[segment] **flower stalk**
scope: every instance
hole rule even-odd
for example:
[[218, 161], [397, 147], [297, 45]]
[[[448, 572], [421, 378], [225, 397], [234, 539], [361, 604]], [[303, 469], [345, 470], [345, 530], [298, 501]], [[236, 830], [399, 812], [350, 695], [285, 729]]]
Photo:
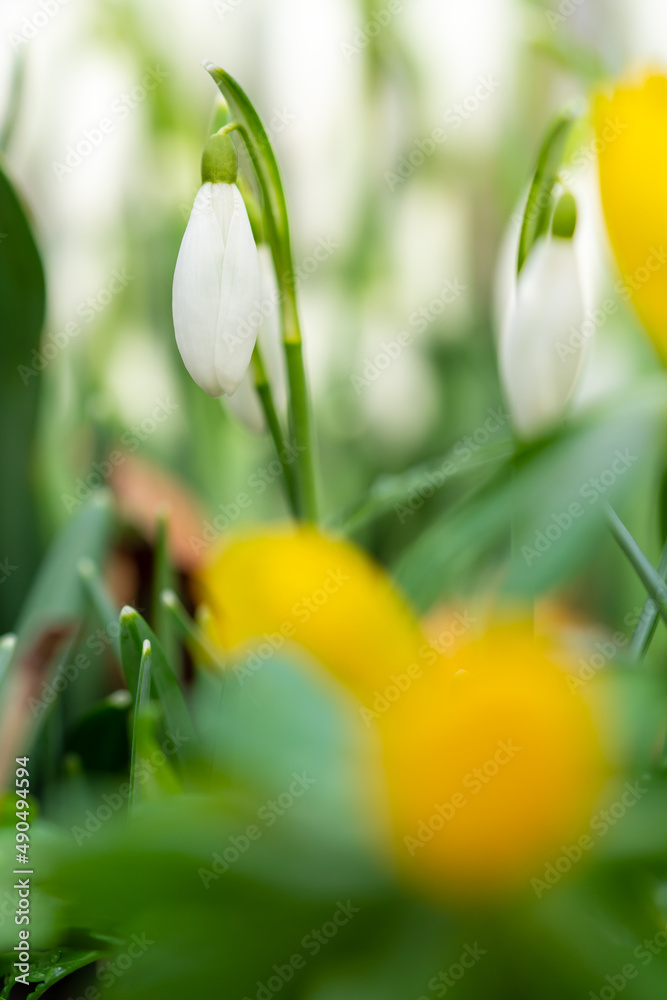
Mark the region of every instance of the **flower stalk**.
[[300, 508], [298, 495], [292, 467], [287, 446], [276, 408], [259, 343], [257, 342], [252, 358], [255, 388], [263, 411], [267, 426], [271, 435], [281, 464], [285, 491], [293, 513], [298, 517]]
[[297, 303], [286, 200], [278, 167], [269, 139], [253, 106], [237, 82], [220, 68], [209, 62], [204, 65], [226, 100], [235, 119], [225, 126], [224, 132], [238, 131], [246, 146], [263, 199], [263, 216], [267, 238], [272, 254], [278, 286], [283, 345], [286, 358], [289, 392], [290, 427], [297, 455], [295, 493], [298, 498], [296, 513], [306, 521], [316, 522], [318, 517], [315, 463], [315, 446]]

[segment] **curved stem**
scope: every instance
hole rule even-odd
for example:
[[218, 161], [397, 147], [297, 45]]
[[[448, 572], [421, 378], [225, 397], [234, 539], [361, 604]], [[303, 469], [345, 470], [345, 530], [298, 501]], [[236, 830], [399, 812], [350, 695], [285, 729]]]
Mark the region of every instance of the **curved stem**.
[[256, 344], [252, 357], [255, 386], [270, 434], [273, 440], [283, 472], [284, 487], [291, 510], [295, 517], [300, 517], [300, 508], [289, 450], [281, 427], [259, 345]]
[[223, 128], [226, 132], [237, 130], [244, 141], [262, 194], [267, 237], [271, 249], [279, 292], [280, 310], [290, 393], [290, 422], [297, 450], [298, 486], [301, 515], [308, 520], [317, 521], [317, 500], [315, 462], [315, 446], [297, 305], [286, 199], [276, 159], [267, 134], [254, 108], [242, 89], [233, 78], [212, 63], [204, 63], [205, 67], [225, 98], [235, 119]]

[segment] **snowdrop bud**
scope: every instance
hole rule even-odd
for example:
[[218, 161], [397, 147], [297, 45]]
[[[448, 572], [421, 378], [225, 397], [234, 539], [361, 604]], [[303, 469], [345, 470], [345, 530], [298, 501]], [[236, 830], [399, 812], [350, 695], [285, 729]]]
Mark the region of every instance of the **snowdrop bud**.
[[177, 259], [173, 285], [173, 317], [177, 344], [185, 366], [196, 383], [211, 396], [233, 395], [249, 365], [256, 340], [260, 317], [260, 277], [258, 255], [245, 205], [236, 184], [237, 166], [236, 153], [230, 137], [219, 133], [209, 139], [202, 158], [202, 186], [197, 195]]
[[576, 253], [572, 238], [576, 221], [576, 207], [572, 195], [564, 195], [555, 213], [552, 236], [540, 238], [531, 251], [519, 277], [512, 312], [501, 333], [500, 346], [500, 372], [517, 434], [524, 438], [533, 438], [551, 429], [561, 418], [577, 382], [590, 338], [582, 336], [585, 310]]

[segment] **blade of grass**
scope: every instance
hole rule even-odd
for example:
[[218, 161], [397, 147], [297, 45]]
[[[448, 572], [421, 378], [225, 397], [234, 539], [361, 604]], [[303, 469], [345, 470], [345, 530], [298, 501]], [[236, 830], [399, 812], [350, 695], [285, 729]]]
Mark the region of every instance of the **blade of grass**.
[[146, 639], [143, 643], [138, 675], [138, 680], [134, 711], [131, 752], [129, 805], [132, 810], [136, 805], [136, 774], [139, 761], [139, 734], [142, 721], [150, 706], [150, 699], [152, 664], [151, 642]]
[[176, 676], [181, 676], [179, 651], [175, 638], [170, 617], [166, 613], [160, 597], [164, 589], [175, 589], [175, 575], [172, 567], [168, 549], [169, 527], [169, 516], [167, 511], [161, 511], [157, 517], [152, 586], [152, 601], [151, 608], [154, 630], [164, 650], [168, 662], [175, 667]]
[[152, 677], [155, 694], [162, 708], [166, 728], [172, 736], [179, 736], [181, 742], [175, 754], [184, 766], [196, 746], [196, 738], [189, 711], [179, 684], [169, 664], [159, 641], [142, 616], [135, 609], [125, 606], [120, 615], [122, 660], [130, 693], [136, 699], [139, 683], [140, 666], [145, 640], [150, 641], [152, 656]]
[[252, 358], [254, 373], [255, 386], [269, 431], [273, 440], [283, 470], [283, 486], [292, 512], [295, 517], [300, 515], [299, 499], [294, 476], [294, 471], [290, 461], [285, 439], [275, 405], [272, 392], [259, 346], [256, 343]]
[[50, 548], [20, 615], [16, 631], [19, 645], [30, 644], [38, 633], [47, 628], [78, 618], [82, 615], [84, 598], [78, 568], [81, 559], [87, 557], [96, 562], [106, 550], [112, 526], [112, 514], [111, 495], [106, 490], [99, 490], [93, 495], [88, 503], [67, 523]]
[[611, 531], [618, 544], [628, 559], [651, 598], [655, 603], [658, 613], [667, 623], [667, 585], [646, 556], [616, 513], [611, 507], [607, 507], [607, 516]]
[[166, 610], [170, 615], [180, 634], [185, 640], [196, 662], [210, 663], [215, 664], [222, 668], [224, 665], [221, 658], [221, 653], [209, 640], [204, 632], [191, 617], [174, 591], [165, 589], [160, 597]]
[[[656, 630], [659, 613], [655, 601], [649, 596], [645, 602], [638, 622], [632, 637], [630, 645], [630, 655], [636, 661], [642, 659], [648, 649]], [[666, 541], [657, 569], [657, 573], [663, 580], [667, 580], [667, 543]]]

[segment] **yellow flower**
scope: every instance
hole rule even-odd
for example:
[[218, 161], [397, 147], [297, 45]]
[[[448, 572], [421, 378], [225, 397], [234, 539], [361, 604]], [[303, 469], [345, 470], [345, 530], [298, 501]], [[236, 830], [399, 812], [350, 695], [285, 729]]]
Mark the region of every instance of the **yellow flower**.
[[652, 74], [640, 80], [621, 83], [610, 97], [598, 96], [595, 107], [594, 119], [599, 155], [599, 171], [604, 214], [613, 249], [626, 285], [641, 319], [663, 357], [667, 357], [667, 189], [664, 179], [667, 166], [667, 76]]
[[197, 589], [212, 610], [211, 635], [222, 647], [240, 654], [250, 645], [268, 658], [288, 641], [298, 645], [358, 695], [364, 718], [377, 726], [383, 760], [380, 795], [387, 795], [399, 867], [438, 894], [463, 892], [467, 896], [513, 886], [582, 832], [602, 775], [601, 756], [589, 710], [552, 659], [548, 640], [535, 638], [532, 623], [494, 626], [480, 633], [467, 626], [461, 636], [461, 615], [434, 617], [426, 626], [433, 639], [430, 644], [410, 609], [382, 569], [352, 544], [321, 534], [311, 527], [269, 529], [230, 541], [198, 574]]
[[238, 650], [254, 639], [259, 651], [281, 649], [287, 642], [301, 646], [367, 703], [375, 691], [384, 691], [392, 674], [403, 674], [411, 664], [419, 661], [419, 649], [426, 643], [415, 617], [384, 571], [357, 547], [308, 527], [269, 528], [231, 541], [198, 573], [198, 594], [213, 611], [211, 637], [227, 650]]
[[542, 873], [545, 864], [583, 833], [603, 776], [602, 758], [592, 717], [582, 699], [568, 686], [566, 674], [552, 659], [548, 643], [533, 636], [531, 624], [496, 625], [458, 649], [447, 667], [431, 671], [380, 720], [399, 865], [431, 891], [454, 895], [476, 896], [521, 885], [528, 888], [530, 877]]

